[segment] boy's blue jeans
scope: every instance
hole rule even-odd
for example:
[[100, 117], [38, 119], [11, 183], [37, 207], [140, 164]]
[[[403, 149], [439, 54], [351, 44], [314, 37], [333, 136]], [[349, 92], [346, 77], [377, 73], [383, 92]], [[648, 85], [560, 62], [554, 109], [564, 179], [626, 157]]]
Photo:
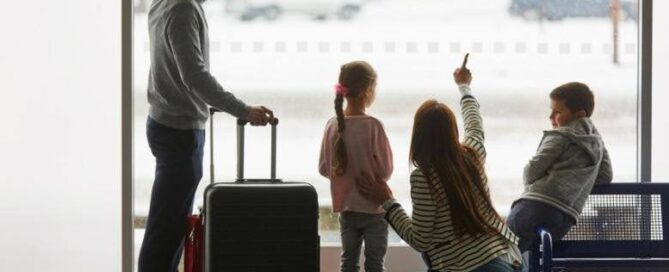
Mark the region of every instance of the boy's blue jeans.
[[553, 239], [558, 240], [562, 239], [575, 223], [573, 219], [565, 213], [547, 204], [537, 201], [522, 199], [515, 202], [507, 219], [507, 226], [519, 237], [519, 242], [518, 246], [521, 252], [529, 251], [532, 246], [539, 238], [538, 229], [542, 228], [550, 232]]
[[150, 148], [156, 160], [155, 178], [152, 190], [149, 212], [143, 241], [138, 261], [138, 272], [144, 272], [163, 271], [168, 272], [176, 272], [181, 256], [186, 229], [187, 216], [192, 213], [193, 200], [196, 189], [203, 173], [203, 152], [205, 137], [205, 130], [186, 130], [174, 129], [163, 125], [150, 118], [147, 122], [147, 135]]
[[365, 249], [365, 272], [381, 272], [385, 271], [384, 264], [384, 258], [387, 250], [388, 236], [388, 224], [384, 218], [384, 214], [371, 214], [352, 212], [341, 212], [339, 218], [341, 233], [342, 246], [341, 265], [341, 272], [358, 272], [360, 269], [359, 264], [362, 244], [364, 239]]
[[499, 258], [496, 258], [491, 261], [476, 269], [472, 271], [475, 272], [513, 272], [520, 271], [520, 269], [514, 268], [512, 265], [505, 261]]
[[[516, 268], [511, 264], [505, 261], [498, 257], [487, 263], [473, 270], [472, 272], [514, 272], [521, 271], [522, 267], [520, 268]], [[428, 268], [428, 272], [434, 272], [437, 270], [433, 270], [429, 259], [425, 253], [422, 253], [421, 255]]]

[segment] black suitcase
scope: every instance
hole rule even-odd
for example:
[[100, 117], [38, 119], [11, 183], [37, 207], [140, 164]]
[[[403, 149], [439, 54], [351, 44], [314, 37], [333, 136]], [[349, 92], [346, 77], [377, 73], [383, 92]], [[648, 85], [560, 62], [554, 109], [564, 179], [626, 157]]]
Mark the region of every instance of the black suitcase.
[[[211, 157], [211, 170], [212, 183], [205, 189], [204, 206], [204, 222], [205, 272], [292, 271], [319, 272], [320, 267], [320, 238], [318, 234], [318, 199], [316, 191], [311, 184], [300, 182], [284, 182], [276, 178], [276, 128], [278, 120], [272, 123], [271, 158], [271, 179], [254, 180], [244, 179], [244, 128], [247, 121], [237, 120], [237, 181], [214, 183], [213, 154]], [[211, 155], [213, 152], [213, 124], [210, 129]], [[211, 117], [213, 122], [213, 110]]]

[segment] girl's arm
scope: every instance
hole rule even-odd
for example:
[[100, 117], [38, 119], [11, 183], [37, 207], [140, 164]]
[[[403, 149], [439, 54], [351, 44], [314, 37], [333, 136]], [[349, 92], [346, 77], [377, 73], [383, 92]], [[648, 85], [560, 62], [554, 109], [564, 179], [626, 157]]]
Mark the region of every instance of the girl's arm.
[[399, 203], [392, 201], [383, 205], [386, 210], [386, 219], [400, 237], [413, 248], [421, 252], [426, 252], [432, 243], [432, 235], [434, 228], [434, 220], [436, 212], [436, 202], [433, 198], [427, 183], [426, 179], [420, 171], [414, 171], [411, 177], [411, 195], [413, 207], [412, 215], [410, 218]]
[[393, 171], [393, 155], [392, 150], [390, 146], [389, 141], [385, 132], [382, 125], [379, 122], [377, 132], [374, 140], [375, 142], [374, 157], [375, 167], [375, 171], [383, 180], [387, 182], [390, 178]]
[[471, 94], [471, 88], [467, 85], [459, 85], [460, 92], [463, 94], [461, 101], [461, 109], [463, 117], [465, 136], [464, 134], [463, 144], [473, 149], [477, 154], [483, 166], [485, 164], [486, 156], [486, 152], [484, 144], [485, 139], [484, 134], [481, 114], [480, 113], [480, 106], [477, 100]]
[[332, 155], [331, 151], [332, 147], [332, 143], [329, 140], [330, 121], [328, 123], [325, 129], [322, 141], [319, 159], [319, 173], [326, 178], [330, 178], [330, 168]]

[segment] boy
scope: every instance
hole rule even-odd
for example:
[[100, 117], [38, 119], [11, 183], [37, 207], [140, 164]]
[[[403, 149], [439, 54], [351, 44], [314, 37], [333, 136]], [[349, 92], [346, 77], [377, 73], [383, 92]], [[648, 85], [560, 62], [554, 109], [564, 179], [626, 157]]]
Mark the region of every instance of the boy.
[[535, 155], [524, 168], [524, 192], [519, 199], [515, 201], [507, 220], [508, 227], [519, 237], [519, 249], [523, 252], [528, 251], [538, 236], [536, 230], [540, 227], [549, 231], [554, 239], [560, 240], [575, 224], [594, 185], [610, 183], [612, 179], [612, 170], [609, 156], [602, 140], [590, 117], [594, 108], [594, 97], [588, 86], [582, 83], [572, 82], [559, 86], [550, 93], [551, 111], [550, 119], [554, 130], [544, 131], [544, 135]]

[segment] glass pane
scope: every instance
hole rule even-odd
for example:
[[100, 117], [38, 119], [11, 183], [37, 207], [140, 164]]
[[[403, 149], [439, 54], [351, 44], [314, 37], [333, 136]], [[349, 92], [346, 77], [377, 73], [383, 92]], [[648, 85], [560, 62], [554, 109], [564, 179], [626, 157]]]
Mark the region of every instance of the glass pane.
[[653, 112], [653, 121], [652, 126], [653, 130], [652, 139], [652, 178], [653, 182], [669, 182], [669, 150], [669, 143], [665, 140], [669, 138], [669, 123], [664, 116], [669, 116], [669, 111], [663, 102], [669, 101], [669, 79], [661, 73], [669, 69], [669, 52], [664, 49], [669, 48], [669, 36], [667, 31], [663, 31], [663, 27], [669, 25], [669, 19], [660, 12], [669, 8], [669, 2], [665, 1], [653, 1], [653, 8], [654, 12], [653, 19], [653, 72], [653, 102], [652, 106]]
[[[438, 98], [459, 111], [459, 95], [450, 75], [467, 51], [471, 53], [469, 65], [474, 74], [473, 92], [481, 101], [489, 154], [487, 167], [494, 204], [502, 215], [508, 214], [511, 203], [522, 193], [522, 168], [534, 153], [544, 130], [550, 129], [548, 95], [553, 88], [570, 81], [584, 81], [594, 90], [597, 105], [593, 119], [604, 139], [611, 156], [616, 181], [634, 181], [636, 168], [637, 1], [621, 1], [620, 15], [616, 25], [609, 15], [609, 0], [575, 1], [546, 1], [543, 8], [533, 5], [534, 1], [509, 1], [487, 0], [459, 1], [424, 0], [419, 3], [407, 0], [341, 1], [285, 0], [274, 6], [265, 6], [259, 1], [210, 0], [204, 4], [211, 38], [211, 71], [225, 87], [250, 104], [262, 104], [272, 108], [279, 117], [278, 175], [286, 180], [311, 182], [317, 189], [320, 197], [323, 242], [338, 241], [337, 216], [329, 212], [331, 203], [328, 180], [319, 175], [317, 167], [320, 144], [325, 123], [334, 115], [332, 86], [336, 83], [340, 65], [351, 60], [361, 59], [373, 64], [379, 75], [376, 101], [367, 112], [383, 121], [394, 152], [395, 170], [390, 183], [396, 196], [406, 207], [410, 207], [408, 152], [413, 116], [420, 103], [429, 98]], [[135, 24], [136, 131], [135, 202], [138, 216], [146, 212], [153, 175], [153, 162], [143, 133], [146, 116], [146, 80], [148, 67], [147, 13], [137, 12]], [[216, 161], [217, 181], [231, 181], [235, 175], [234, 123], [229, 116], [219, 115], [216, 119]], [[247, 133], [247, 172], [251, 178], [269, 175], [269, 130], [249, 129]], [[197, 195], [200, 204], [203, 189], [209, 179], [207, 170]], [[614, 37], [614, 24], [618, 34]]]

